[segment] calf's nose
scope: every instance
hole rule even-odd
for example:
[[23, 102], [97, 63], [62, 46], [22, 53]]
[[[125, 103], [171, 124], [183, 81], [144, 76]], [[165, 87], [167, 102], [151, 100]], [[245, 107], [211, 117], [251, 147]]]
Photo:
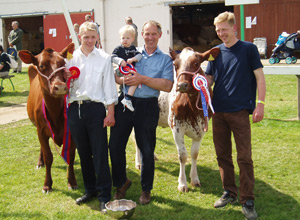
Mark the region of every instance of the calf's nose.
[[176, 91], [182, 92], [186, 92], [188, 89], [188, 83], [182, 82], [183, 83], [179, 83], [178, 82]]
[[53, 91], [54, 90], [53, 92], [58, 95], [61, 94], [66, 94], [68, 90], [66, 85], [64, 84], [58, 84], [54, 85]]

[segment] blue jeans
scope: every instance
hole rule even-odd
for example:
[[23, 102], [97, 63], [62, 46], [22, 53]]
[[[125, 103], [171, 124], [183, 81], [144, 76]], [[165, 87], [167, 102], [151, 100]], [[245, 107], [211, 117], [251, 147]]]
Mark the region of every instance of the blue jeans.
[[149, 192], [152, 190], [153, 186], [155, 162], [154, 161], [154, 153], [156, 142], [156, 129], [159, 115], [158, 98], [138, 98], [132, 97], [132, 103], [136, 111], [132, 112], [126, 108], [125, 111], [121, 101], [125, 96], [120, 95], [118, 104], [115, 108], [115, 116], [116, 122], [115, 126], [111, 128], [110, 140], [109, 145], [112, 170], [113, 185], [116, 187], [120, 187], [125, 183], [127, 178], [126, 173], [126, 146], [133, 127], [134, 128], [137, 144], [141, 152], [142, 165], [141, 170], [141, 182], [142, 190]]
[[106, 111], [104, 105], [101, 103], [92, 102], [80, 104], [80, 105], [74, 102], [70, 105], [68, 112], [68, 121], [73, 140], [75, 142], [80, 159], [82, 174], [86, 193], [93, 194], [98, 194], [99, 201], [104, 202], [108, 202], [111, 198], [111, 177], [108, 160], [108, 152], [107, 129], [103, 127], [103, 121], [106, 115]]

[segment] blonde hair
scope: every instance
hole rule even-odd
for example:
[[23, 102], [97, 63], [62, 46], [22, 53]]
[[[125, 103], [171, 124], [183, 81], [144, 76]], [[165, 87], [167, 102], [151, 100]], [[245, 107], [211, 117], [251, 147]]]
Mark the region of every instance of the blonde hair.
[[161, 24], [153, 20], [148, 20], [150, 21], [145, 22], [142, 28], [142, 34], [144, 32], [144, 28], [147, 24], [156, 26], [157, 28], [158, 33], [160, 34], [162, 31]]
[[96, 31], [97, 33], [97, 27], [95, 23], [91, 22], [89, 22], [87, 21], [80, 25], [79, 32], [79, 33], [81, 36], [83, 32], [90, 31]]
[[119, 31], [119, 35], [121, 36], [126, 33], [127, 33], [133, 36], [134, 38], [136, 33], [136, 32], [134, 28], [130, 25], [126, 25], [122, 27]]
[[236, 21], [234, 13], [226, 11], [227, 12], [224, 12], [220, 14], [216, 17], [215, 17], [214, 21], [214, 25], [225, 22], [228, 22], [229, 25], [232, 26], [236, 24]]

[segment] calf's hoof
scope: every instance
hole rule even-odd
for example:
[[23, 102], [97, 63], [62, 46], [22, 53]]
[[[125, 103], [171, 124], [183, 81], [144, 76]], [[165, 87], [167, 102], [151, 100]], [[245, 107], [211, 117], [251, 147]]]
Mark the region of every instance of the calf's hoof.
[[71, 190], [77, 190], [78, 186], [77, 185], [71, 186], [69, 183], [68, 185], [68, 189]]
[[137, 164], [135, 165], [136, 169], [141, 170], [141, 164]]
[[189, 191], [188, 187], [183, 185], [184, 186], [178, 186], [178, 190], [179, 192], [183, 192], [184, 193]]
[[52, 188], [50, 187], [48, 187], [44, 186], [42, 190], [42, 191], [44, 194], [48, 194], [48, 193], [52, 192]]
[[201, 184], [199, 180], [195, 181], [194, 181], [190, 183], [193, 187], [201, 187]]
[[45, 164], [37, 164], [36, 169], [41, 169], [44, 165]]

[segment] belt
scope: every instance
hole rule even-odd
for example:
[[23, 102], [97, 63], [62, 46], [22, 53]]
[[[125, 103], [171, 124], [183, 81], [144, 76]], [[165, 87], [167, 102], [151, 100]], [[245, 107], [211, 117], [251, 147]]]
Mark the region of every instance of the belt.
[[75, 102], [80, 105], [83, 104], [89, 104], [94, 102], [90, 100], [79, 100]]

